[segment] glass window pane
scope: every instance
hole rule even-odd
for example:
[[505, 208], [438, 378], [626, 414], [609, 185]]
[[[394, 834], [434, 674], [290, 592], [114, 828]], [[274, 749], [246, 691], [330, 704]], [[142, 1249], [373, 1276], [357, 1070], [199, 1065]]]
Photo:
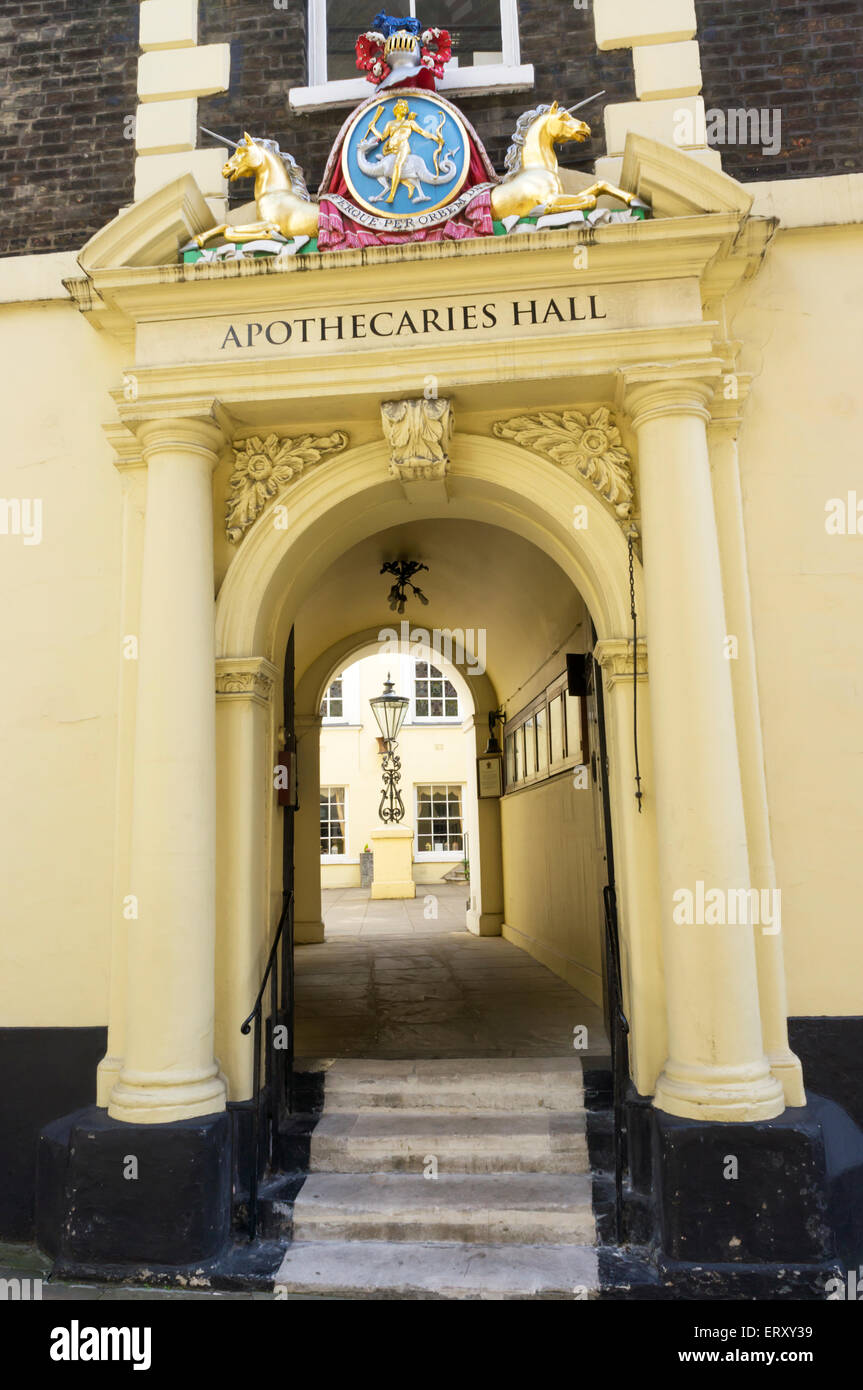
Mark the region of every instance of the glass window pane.
[[422, 717], [428, 717], [429, 713], [429, 702], [427, 698], [423, 698], [417, 697], [416, 702], [416, 715]]
[[431, 713], [432, 717], [442, 717], [443, 713], [443, 703], [442, 699], [432, 699], [430, 703], [431, 707]]
[[360, 0], [327, 0], [327, 76], [330, 81], [354, 78], [363, 74], [356, 68], [355, 44], [357, 36], [369, 28], [370, 14], [369, 7]]
[[508, 735], [505, 740], [506, 756], [506, 778], [507, 786], [512, 785], [515, 780], [515, 740], [513, 735]]
[[551, 703], [549, 707], [551, 742], [551, 761], [554, 766], [563, 759], [565, 746], [564, 733], [564, 716], [563, 695], [558, 695]]
[[525, 735], [525, 776], [531, 776], [536, 770], [536, 747], [535, 724], [534, 718], [530, 717], [525, 723], [524, 729]]
[[523, 727], [517, 730], [513, 737], [515, 756], [515, 780], [518, 781], [522, 779], [524, 775], [524, 732]]
[[586, 751], [582, 746], [581, 705], [581, 697], [571, 696], [567, 693], [565, 697], [567, 744], [567, 757], [574, 758], [579, 765], [586, 761]]
[[445, 701], [445, 712], [448, 717], [458, 717], [458, 704], [456, 699], [451, 699], [447, 698]]
[[537, 757], [537, 770], [541, 772], [546, 770], [548, 765], [548, 747], [547, 714], [545, 707], [537, 711], [535, 718], [536, 723]]
[[469, 5], [463, 0], [435, 0], [434, 13], [429, 22], [450, 31], [453, 45], [453, 55], [457, 56], [460, 66], [472, 65], [479, 62], [502, 61], [501, 15], [500, 0], [470, 0]]

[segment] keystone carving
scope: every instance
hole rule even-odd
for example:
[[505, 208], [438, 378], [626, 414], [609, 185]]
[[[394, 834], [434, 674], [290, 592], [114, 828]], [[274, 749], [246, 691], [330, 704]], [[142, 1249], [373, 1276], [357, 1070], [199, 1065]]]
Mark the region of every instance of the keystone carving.
[[235, 462], [229, 485], [229, 494], [226, 504], [226, 533], [229, 541], [237, 543], [266, 507], [287, 484], [311, 466], [344, 449], [348, 443], [348, 435], [341, 430], [322, 436], [305, 435], [292, 438], [272, 434], [263, 439], [254, 435], [234, 447]]
[[619, 521], [627, 521], [632, 515], [634, 488], [630, 455], [621, 443], [620, 434], [607, 407], [600, 407], [588, 417], [574, 410], [559, 413], [541, 412], [494, 423], [493, 432], [497, 437], [510, 440], [547, 458], [555, 464], [586, 479], [613, 509]]
[[441, 479], [447, 475], [449, 461], [449, 446], [453, 430], [453, 416], [450, 400], [439, 398], [418, 398], [414, 399], [382, 402], [381, 415], [384, 434], [390, 447], [390, 474], [406, 481]]

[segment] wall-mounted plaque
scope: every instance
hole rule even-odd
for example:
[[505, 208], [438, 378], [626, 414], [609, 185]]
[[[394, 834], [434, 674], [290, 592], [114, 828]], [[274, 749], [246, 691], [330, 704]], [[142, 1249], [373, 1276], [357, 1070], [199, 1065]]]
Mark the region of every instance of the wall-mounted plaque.
[[485, 798], [500, 797], [503, 792], [503, 763], [501, 754], [477, 757], [477, 785], [479, 798]]

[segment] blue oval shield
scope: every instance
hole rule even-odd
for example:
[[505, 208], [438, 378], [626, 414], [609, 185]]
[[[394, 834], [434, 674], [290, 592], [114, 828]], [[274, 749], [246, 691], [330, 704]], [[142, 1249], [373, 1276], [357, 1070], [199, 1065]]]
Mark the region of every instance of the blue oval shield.
[[345, 137], [342, 155], [342, 170], [350, 192], [360, 207], [384, 217], [407, 219], [441, 208], [458, 194], [468, 172], [470, 151], [467, 133], [455, 112], [430, 93], [409, 89], [382, 96], [360, 109]]

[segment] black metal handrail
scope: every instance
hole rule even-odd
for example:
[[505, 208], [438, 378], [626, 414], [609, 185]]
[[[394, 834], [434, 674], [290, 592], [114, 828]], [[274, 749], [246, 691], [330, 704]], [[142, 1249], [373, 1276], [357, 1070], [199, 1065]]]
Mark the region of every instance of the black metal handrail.
[[615, 1244], [621, 1244], [623, 1220], [624, 1126], [624, 1094], [628, 1079], [628, 1037], [630, 1029], [622, 1004], [622, 979], [619, 946], [615, 887], [609, 883], [603, 890], [605, 917], [608, 991], [613, 1097], [613, 1146], [615, 1189]]
[[[248, 1232], [250, 1241], [256, 1237], [259, 1176], [261, 1167], [262, 1131], [266, 1127], [268, 1161], [272, 1160], [274, 1139], [282, 1105], [290, 1112], [293, 1108], [294, 1014], [293, 929], [294, 893], [285, 894], [282, 911], [253, 1009], [241, 1025], [242, 1034], [248, 1036], [253, 1024], [252, 1148], [248, 1205]], [[270, 1013], [268, 1023], [265, 1076], [263, 1087], [261, 1081], [263, 1003], [268, 983], [270, 987]], [[286, 1028], [285, 1047], [279, 1047], [273, 1039], [276, 1027]], [[279, 949], [282, 945], [280, 970]]]

